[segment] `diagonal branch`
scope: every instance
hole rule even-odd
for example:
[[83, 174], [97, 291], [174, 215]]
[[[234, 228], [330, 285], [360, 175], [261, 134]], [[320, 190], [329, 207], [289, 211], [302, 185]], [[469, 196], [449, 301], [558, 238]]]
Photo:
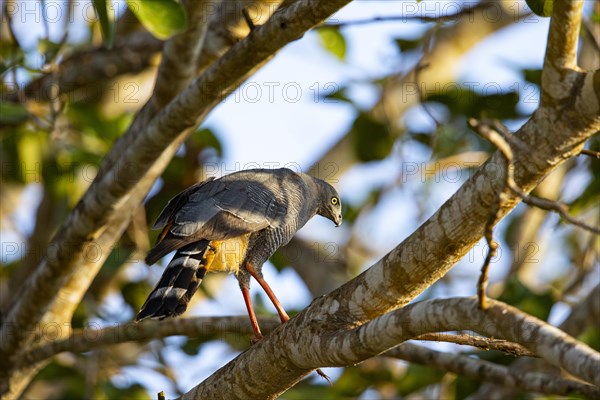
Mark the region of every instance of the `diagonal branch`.
[[488, 361], [475, 359], [467, 356], [447, 353], [430, 349], [410, 343], [403, 343], [398, 346], [382, 354], [383, 356], [392, 357], [411, 362], [432, 367], [444, 372], [454, 373], [478, 381], [491, 382], [507, 388], [517, 388], [529, 392], [536, 392], [545, 394], [566, 396], [574, 394], [582, 394], [590, 398], [596, 398], [600, 396], [599, 388], [573, 380], [531, 372], [520, 374], [512, 373], [508, 367], [492, 363]]
[[437, 16], [419, 15], [400, 15], [382, 16], [365, 19], [352, 20], [336, 23], [328, 23], [321, 25], [324, 27], [332, 27], [337, 28], [351, 26], [385, 22], [392, 22], [396, 21], [400, 22], [415, 21], [433, 23], [455, 22], [458, 19], [462, 17], [471, 16], [474, 12], [487, 7], [487, 4], [483, 3], [477, 3], [477, 4], [466, 7], [452, 14], [446, 14]]

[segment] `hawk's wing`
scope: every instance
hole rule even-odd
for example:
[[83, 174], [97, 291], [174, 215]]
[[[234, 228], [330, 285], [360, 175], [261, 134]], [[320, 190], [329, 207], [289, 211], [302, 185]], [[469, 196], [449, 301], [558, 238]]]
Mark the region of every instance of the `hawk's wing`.
[[268, 170], [248, 170], [229, 175], [217, 180], [205, 181], [191, 187], [171, 200], [158, 218], [155, 228], [165, 227], [156, 246], [151, 250], [146, 259], [148, 264], [152, 264], [166, 254], [187, 244], [201, 239], [214, 240], [224, 240], [259, 231], [268, 227], [277, 227], [284, 223], [288, 205], [285, 200], [288, 194], [283, 191], [283, 182], [287, 176], [279, 176]]

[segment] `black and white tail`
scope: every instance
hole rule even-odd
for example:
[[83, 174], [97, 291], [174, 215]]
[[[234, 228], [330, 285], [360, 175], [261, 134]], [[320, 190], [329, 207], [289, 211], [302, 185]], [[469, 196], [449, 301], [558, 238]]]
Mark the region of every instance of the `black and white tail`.
[[201, 240], [185, 246], [178, 250], [166, 268], [160, 280], [148, 297], [135, 319], [136, 322], [148, 318], [162, 319], [168, 317], [173, 317], [181, 314], [185, 311], [190, 300], [200, 284], [206, 272], [206, 268], [204, 255], [209, 246], [209, 240]]

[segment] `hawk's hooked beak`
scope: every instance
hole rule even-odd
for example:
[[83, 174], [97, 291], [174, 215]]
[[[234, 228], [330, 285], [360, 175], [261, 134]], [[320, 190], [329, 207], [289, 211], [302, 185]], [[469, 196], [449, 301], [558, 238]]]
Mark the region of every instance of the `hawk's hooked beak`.
[[338, 227], [342, 224], [342, 214], [338, 214], [340, 215], [337, 215], [337, 218], [336, 216], [334, 222], [337, 228]]

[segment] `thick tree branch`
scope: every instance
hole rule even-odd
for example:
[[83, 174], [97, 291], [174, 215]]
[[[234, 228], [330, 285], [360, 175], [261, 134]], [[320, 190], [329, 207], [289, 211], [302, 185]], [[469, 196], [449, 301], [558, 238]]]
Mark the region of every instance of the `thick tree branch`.
[[[249, 37], [235, 45], [231, 50], [208, 68], [206, 72], [171, 102], [140, 132], [129, 132], [116, 143], [113, 149], [103, 162], [97, 177], [76, 208], [56, 236], [45, 259], [18, 296], [19, 300], [6, 317], [0, 333], [2, 358], [6, 360], [28, 337], [32, 327], [40, 321], [55, 295], [82, 261], [84, 249], [101, 235], [107, 223], [125, 203], [134, 188], [155, 165], [155, 160], [162, 157], [171, 158], [173, 149], [165, 150], [183, 139], [225, 94], [266, 61], [278, 50], [286, 44], [299, 38], [308, 30], [342, 7], [347, 1], [334, 1], [323, 3], [311, 1], [300, 1], [278, 12], [266, 24], [256, 28]], [[162, 170], [158, 170], [152, 175], [157, 176]]]
[[475, 359], [467, 356], [447, 353], [430, 349], [410, 343], [403, 343], [381, 355], [392, 357], [415, 363], [432, 367], [444, 372], [454, 373], [478, 381], [491, 382], [497, 385], [510, 388], [517, 388], [529, 392], [536, 392], [551, 395], [559, 395], [566, 396], [578, 393], [593, 398], [598, 398], [600, 394], [599, 389], [591, 385], [568, 379], [531, 372], [520, 374], [512, 373], [508, 367], [498, 365], [488, 361]]
[[[512, 307], [492, 300], [488, 311], [479, 310], [476, 298], [455, 298], [420, 302], [386, 314], [355, 328], [340, 329], [334, 322], [339, 310], [331, 303], [327, 305], [318, 300], [296, 317], [274, 330], [270, 336], [240, 355], [181, 398], [274, 398], [317, 366], [343, 366], [356, 363], [381, 353], [403, 341], [409, 340], [425, 333], [464, 329], [472, 330], [485, 335], [521, 343], [527, 348], [552, 363], [562, 367], [572, 374], [597, 384], [600, 380], [596, 373], [596, 366], [600, 359], [600, 354], [553, 327]], [[269, 379], [268, 371], [276, 371], [276, 378]], [[264, 371], [258, 376], [252, 372], [257, 370]]]
[[327, 347], [331, 348], [336, 345], [345, 345], [344, 340], [352, 341], [353, 352], [370, 351], [376, 346], [384, 347], [398, 338], [406, 340], [407, 336], [414, 338], [416, 332], [442, 331], [441, 327], [450, 327], [468, 329], [487, 336], [504, 339], [521, 344], [553, 365], [563, 368], [572, 374], [596, 385], [600, 385], [600, 376], [596, 374], [598, 363], [600, 363], [600, 354], [557, 328], [550, 325], [513, 307], [497, 301], [490, 301], [490, 307], [485, 311], [480, 310], [474, 298], [454, 298], [421, 302], [381, 316], [357, 328], [354, 335], [341, 334], [339, 339], [332, 340]]
[[[246, 336], [252, 335], [253, 331], [246, 317], [205, 317], [181, 318], [164, 321], [148, 320], [141, 323], [131, 323], [103, 328], [89, 328], [75, 330], [66, 338], [50, 342], [33, 348], [19, 357], [16, 368], [21, 369], [49, 358], [63, 352], [84, 352], [103, 347], [130, 341], [143, 342], [148, 340], [177, 335], [192, 337], [208, 337], [219, 334], [228, 333], [233, 333]], [[471, 346], [487, 350], [495, 350], [518, 356], [536, 356], [521, 345], [504, 340], [461, 334], [427, 333], [413, 338], [422, 341], [439, 341]], [[279, 319], [272, 317], [260, 317], [259, 322], [264, 334], [268, 334], [280, 324]]]

